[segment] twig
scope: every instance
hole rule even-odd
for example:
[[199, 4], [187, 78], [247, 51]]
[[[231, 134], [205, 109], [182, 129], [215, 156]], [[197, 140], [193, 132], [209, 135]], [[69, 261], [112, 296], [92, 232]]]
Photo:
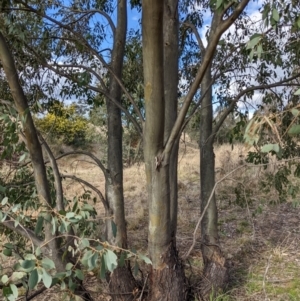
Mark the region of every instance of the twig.
[[[198, 221], [194, 231], [193, 234], [193, 242], [191, 246], [187, 252], [183, 255], [183, 259], [187, 259], [194, 247], [196, 243], [196, 235], [201, 222], [209, 206], [211, 201], [213, 198], [214, 193], [218, 185], [233, 173], [243, 168], [250, 167], [257, 167], [266, 166], [271, 164], [273, 163], [263, 163], [261, 164], [245, 164], [238, 167], [233, 170], [224, 176], [219, 180], [216, 182], [211, 192], [210, 196], [204, 209]], [[296, 157], [297, 158], [285, 159], [287, 160], [282, 160], [279, 162], [287, 162], [295, 160], [300, 159], [300, 157]]]
[[230, 175], [243, 167], [245, 167], [245, 165], [242, 165], [233, 170], [216, 182], [213, 188], [209, 198], [205, 207], [198, 221], [194, 231], [193, 234], [193, 242], [189, 250], [184, 254], [183, 259], [186, 259], [190, 254], [194, 247], [196, 243], [196, 235], [200, 224], [209, 206], [211, 201], [213, 198], [213, 196], [218, 184], [222, 182], [224, 180]]
[[60, 176], [63, 178], [68, 178], [79, 182], [87, 186], [93, 190], [93, 191], [97, 193], [100, 199], [106, 210], [110, 209], [109, 208], [109, 205], [107, 201], [99, 189], [98, 189], [94, 186], [88, 182], [84, 180], [73, 175], [60, 174], [62, 175]]
[[147, 273], [144, 283], [140, 296], [137, 301], [142, 301], [142, 298], [144, 291], [146, 283], [147, 283], [149, 273], [148, 275]]

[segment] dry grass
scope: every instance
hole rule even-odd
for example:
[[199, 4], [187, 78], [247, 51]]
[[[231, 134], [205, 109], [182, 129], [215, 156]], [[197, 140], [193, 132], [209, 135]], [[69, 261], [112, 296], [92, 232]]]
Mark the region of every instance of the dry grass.
[[[217, 300], [253, 301], [258, 300], [287, 301], [300, 300], [300, 237], [299, 208], [294, 208], [291, 202], [275, 205], [271, 205], [269, 201], [276, 197], [276, 192], [270, 191], [267, 196], [261, 191], [259, 183], [264, 176], [266, 171], [261, 167], [241, 168], [217, 187], [217, 199], [219, 211], [219, 224], [221, 245], [228, 262], [230, 273], [230, 281], [227, 292], [223, 296], [219, 296]], [[200, 215], [200, 196], [199, 149], [189, 141], [181, 143], [178, 172], [179, 176], [179, 209], [177, 238], [180, 254], [186, 253], [192, 242], [192, 233]], [[148, 213], [145, 174], [143, 164], [128, 167], [124, 171], [124, 190], [129, 242], [131, 247], [147, 252], [147, 219]], [[82, 178], [104, 192], [104, 177], [99, 168], [83, 156], [62, 159], [59, 164], [62, 173], [75, 175]], [[236, 145], [233, 150], [228, 146], [219, 146], [215, 148], [216, 160], [216, 178], [218, 179], [244, 163], [246, 150], [243, 145]], [[186, 271], [191, 283], [196, 286], [199, 281], [203, 265], [200, 250], [200, 243], [197, 243], [186, 265]], [[84, 186], [69, 180], [64, 182], [65, 194], [70, 198], [80, 194], [84, 191]], [[105, 286], [92, 277], [87, 279], [93, 289], [97, 291], [98, 300], [107, 300], [100, 292], [105, 290]], [[239, 184], [245, 192], [244, 204], [236, 205], [235, 187]], [[104, 217], [103, 205], [99, 202], [96, 207], [100, 219]], [[277, 166], [275, 161], [268, 168], [269, 173], [276, 170]], [[252, 190], [250, 194], [246, 191]]]

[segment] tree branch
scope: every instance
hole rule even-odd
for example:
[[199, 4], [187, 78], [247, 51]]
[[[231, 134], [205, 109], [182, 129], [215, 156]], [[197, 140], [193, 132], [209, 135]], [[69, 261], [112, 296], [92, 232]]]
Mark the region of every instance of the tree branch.
[[236, 104], [242, 96], [243, 96], [249, 92], [257, 90], [261, 90], [268, 89], [273, 87], [286, 86], [299, 86], [299, 84], [289, 83], [287, 83], [297, 78], [300, 76], [300, 73], [289, 78], [275, 83], [263, 85], [253, 86], [243, 90], [232, 100], [229, 106], [224, 112], [219, 119], [213, 129], [212, 134], [212, 135], [216, 135], [223, 123], [227, 117], [233, 110]]
[[34, 246], [39, 247], [41, 247], [43, 243], [43, 240], [39, 239], [32, 230], [28, 229], [24, 227], [19, 224], [18, 226], [15, 226], [15, 222], [8, 217], [7, 216], [8, 220], [2, 221], [1, 224], [6, 227], [20, 235], [28, 239], [32, 242]]
[[[106, 12], [96, 9], [89, 10], [85, 11], [81, 11], [73, 9], [67, 8], [69, 7], [63, 7], [70, 9], [71, 12], [75, 14], [84, 14], [84, 16], [89, 14], [93, 14], [97, 13], [103, 16], [108, 22], [111, 28], [113, 34], [115, 37], [116, 28], [111, 18]], [[77, 20], [71, 23], [77, 22], [80, 20]]]
[[194, 24], [188, 22], [184, 22], [183, 25], [190, 28], [194, 34], [196, 38], [200, 49], [203, 55], [205, 52], [205, 47], [201, 38], [198, 31], [197, 30]]
[[144, 120], [142, 115], [137, 105], [132, 97], [125, 87], [122, 82], [116, 75], [111, 68], [109, 64], [106, 63], [106, 62], [92, 46], [83, 37], [75, 31], [74, 31], [72, 27], [64, 24], [37, 10], [30, 6], [26, 3], [22, 1], [16, 1], [24, 5], [24, 7], [27, 9], [23, 9], [34, 13], [41, 17], [42, 17], [57, 25], [61, 28], [63, 28], [67, 30], [77, 37], [78, 41], [76, 42], [81, 42], [82, 45], [94, 55], [96, 56], [103, 65], [114, 77], [120, 86], [122, 90], [129, 100], [130, 102], [133, 106], [142, 123], [143, 123]]
[[237, 7], [233, 13], [229, 18], [224, 21], [221, 20], [219, 15], [215, 14], [212, 21], [212, 25], [215, 29], [211, 33], [204, 57], [203, 58], [202, 63], [198, 70], [195, 78], [186, 96], [182, 106], [168, 140], [167, 141], [163, 152], [162, 157], [168, 162], [172, 148], [178, 136], [179, 135], [187, 113], [194, 96], [199, 88], [200, 83], [201, 83], [207, 68], [211, 62], [215, 53], [215, 51], [221, 36], [230, 26], [236, 20], [250, 0], [243, 0]]
[[[137, 130], [140, 136], [142, 137], [142, 130], [139, 124], [136, 119], [133, 118], [133, 117], [125, 107], [119, 102], [112, 97], [110, 95], [107, 90], [104, 90], [94, 86], [88, 85], [86, 85], [86, 89], [87, 88], [98, 93], [102, 94], [115, 104], [120, 110], [122, 110], [129, 119], [133, 124]], [[33, 49], [29, 46], [27, 45], [25, 46], [29, 49], [28, 50], [32, 51], [37, 58], [40, 59], [40, 63], [45, 67], [57, 74], [58, 74], [74, 82], [78, 82], [77, 80], [73, 78], [71, 74], [68, 74], [59, 69], [53, 67], [56, 66], [60, 66], [58, 65], [52, 65], [47, 62], [41, 58], [40, 57], [38, 53]], [[86, 66], [79, 66], [79, 68], [83, 68], [90, 72], [91, 72], [96, 76], [98, 80], [102, 81], [102, 78], [101, 80], [98, 74], [97, 76], [95, 71], [94, 71], [90, 68]], [[73, 66], [74, 67], [76, 66], [70, 65], [69, 66], [69, 67]], [[142, 116], [139, 110], [138, 111], [141, 116]]]
[[[48, 207], [52, 208], [52, 203], [49, 185], [47, 178], [46, 169], [44, 163], [41, 146], [38, 138], [36, 129], [34, 125], [28, 102], [21, 85], [12, 54], [1, 31], [0, 32], [0, 59], [9, 85], [14, 101], [17, 110], [20, 116], [22, 123], [27, 146], [30, 156], [34, 173], [35, 182], [39, 198], [42, 204]], [[65, 269], [59, 253], [57, 242], [55, 239], [55, 235], [52, 234], [51, 224], [47, 222], [44, 226], [45, 232], [45, 241], [52, 241], [50, 246], [52, 259], [57, 263], [57, 267], [60, 272]]]
[[50, 162], [53, 172], [55, 184], [56, 194], [56, 207], [58, 211], [63, 210], [64, 210], [63, 193], [63, 191], [62, 184], [58, 167], [57, 163], [53, 154], [49, 146], [41, 134], [39, 132], [39, 137], [46, 152], [49, 158]]
[[107, 180], [109, 176], [109, 172], [102, 163], [96, 156], [89, 152], [85, 151], [70, 151], [72, 152], [67, 152], [56, 157], [55, 159], [58, 160], [66, 156], [73, 155], [84, 155], [89, 157], [94, 161], [95, 161], [97, 165], [102, 171], [106, 179]]
[[[229, 28], [229, 26], [231, 26], [243, 11], [248, 4], [250, 0], [242, 0], [237, 6], [231, 15], [226, 19], [221, 22], [222, 27], [226, 28], [225, 29], [223, 32]], [[226, 12], [226, 11], [233, 5], [229, 3], [227, 8], [222, 12], [222, 18]]]
[[93, 190], [97, 193], [100, 199], [103, 204], [106, 211], [107, 213], [109, 210], [109, 206], [107, 201], [104, 197], [100, 190], [98, 189], [94, 186], [88, 182], [84, 180], [73, 175], [69, 175], [61, 174], [61, 177], [64, 178], [68, 178], [79, 182], [87, 186]]

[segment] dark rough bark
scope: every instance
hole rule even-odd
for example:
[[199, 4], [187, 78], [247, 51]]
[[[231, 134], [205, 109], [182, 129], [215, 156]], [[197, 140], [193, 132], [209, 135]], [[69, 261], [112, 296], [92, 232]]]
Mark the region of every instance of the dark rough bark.
[[149, 295], [149, 300], [164, 301], [182, 300], [182, 301], [186, 300], [187, 296], [187, 292], [185, 284], [185, 278], [183, 272], [183, 268], [182, 263], [178, 256], [176, 248], [171, 241], [169, 248], [162, 258], [166, 266], [162, 269], [153, 269], [149, 279], [150, 288], [151, 288]]
[[[127, 249], [127, 238], [124, 203], [123, 186], [123, 169], [122, 146], [122, 122], [120, 109], [108, 99], [107, 102], [107, 110], [108, 118], [107, 122], [108, 128], [108, 159], [107, 166], [109, 174], [106, 181], [106, 197], [109, 208], [107, 214], [109, 216], [113, 216], [113, 221], [118, 229], [115, 238], [112, 230], [111, 219], [106, 222], [107, 234], [107, 238], [110, 243]], [[115, 73], [110, 75], [109, 88], [109, 92], [110, 96], [120, 102], [122, 93], [121, 88], [115, 77], [122, 78], [123, 61], [125, 48], [127, 25], [127, 0], [118, 0], [118, 9], [117, 24], [114, 38], [114, 42], [111, 61], [111, 70]], [[109, 287], [112, 294], [112, 300], [134, 300], [133, 296], [126, 294], [129, 292], [133, 292], [136, 287], [136, 283], [131, 272], [129, 264], [124, 267], [117, 267], [115, 271], [110, 275], [109, 283]]]
[[[215, 196], [213, 196], [201, 223], [202, 246], [201, 246], [204, 263], [204, 270], [203, 277], [200, 288], [202, 297], [205, 300], [209, 299], [211, 293], [216, 293], [223, 288], [227, 280], [227, 271], [225, 267], [225, 259], [222, 253], [219, 245], [218, 228], [218, 215]], [[215, 157], [213, 147], [214, 138], [212, 134], [213, 109], [212, 104], [212, 88], [210, 87], [201, 104], [200, 131], [200, 171], [201, 193], [201, 211], [203, 212], [215, 184]], [[201, 91], [206, 91], [211, 82], [211, 66], [208, 67], [201, 85]]]
[[218, 293], [222, 292], [228, 280], [228, 274], [227, 269], [225, 265], [225, 259], [219, 246], [214, 245], [203, 244], [202, 249], [203, 256], [204, 262], [204, 269], [200, 286], [200, 293], [204, 301], [205, 300], [210, 300], [212, 295], [216, 296]]
[[116, 268], [110, 276], [109, 289], [112, 294], [111, 296], [112, 300], [125, 301], [131, 300], [135, 300], [136, 298], [136, 294], [140, 291], [137, 289], [137, 284], [131, 273], [129, 269], [131, 267], [127, 266], [123, 266], [125, 267], [120, 267]]

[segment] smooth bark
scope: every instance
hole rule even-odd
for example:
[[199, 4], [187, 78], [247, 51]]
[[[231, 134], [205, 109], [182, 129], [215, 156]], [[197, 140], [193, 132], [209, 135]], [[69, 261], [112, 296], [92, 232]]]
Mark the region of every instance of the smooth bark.
[[[164, 143], [166, 143], [177, 117], [178, 103], [178, 68], [179, 46], [179, 41], [178, 32], [179, 28], [178, 11], [178, 1], [170, 0], [166, 0], [164, 4], [164, 21], [163, 25], [164, 39], [164, 86], [165, 108]], [[174, 237], [174, 242], [176, 237], [178, 202], [178, 178], [177, 174], [179, 139], [175, 143], [171, 153], [169, 168], [170, 178], [170, 204], [171, 232]]]
[[[204, 264], [204, 270], [200, 288], [203, 299], [208, 300], [212, 293], [216, 293], [223, 288], [227, 280], [227, 271], [225, 265], [225, 259], [223, 255], [219, 244], [218, 227], [218, 214], [215, 196], [214, 194], [201, 221], [201, 247]], [[200, 176], [201, 198], [201, 212], [203, 212], [207, 204], [215, 184], [215, 158], [213, 146], [214, 141], [213, 130], [212, 126], [213, 122], [212, 92], [211, 81], [211, 68], [209, 67], [205, 75], [201, 85], [201, 90], [204, 91], [209, 87], [209, 89], [202, 101], [201, 109], [200, 126]]]
[[[107, 213], [112, 219], [117, 228], [117, 232], [113, 233], [112, 221], [109, 218], [106, 223], [106, 230], [107, 240], [112, 244], [123, 248], [127, 248], [127, 237], [124, 202], [123, 185], [123, 169], [122, 146], [122, 124], [120, 108], [108, 99], [106, 102], [107, 108], [108, 144], [107, 153], [108, 163], [107, 161], [108, 175], [106, 182], [106, 197], [109, 207]], [[113, 73], [110, 74], [109, 85], [109, 93], [110, 97], [121, 103], [122, 90], [117, 79], [122, 78], [123, 61], [125, 49], [127, 26], [127, 0], [119, 0], [117, 11], [117, 24], [114, 37], [114, 41], [110, 67]], [[132, 275], [129, 264], [127, 264], [123, 267], [118, 267], [111, 273], [109, 281], [109, 286], [112, 293], [112, 300], [133, 300], [135, 296], [131, 296], [123, 293], [133, 292], [136, 286], [136, 283]]]
[[[164, 56], [164, 39], [170, 38], [163, 34], [164, 25], [163, 22], [164, 10], [169, 17], [168, 22], [175, 22], [175, 26], [177, 21], [170, 18], [172, 12], [176, 15], [171, 2], [158, 0], [154, 1], [147, 0], [143, 2], [143, 14], [142, 18], [143, 34], [143, 47], [146, 117], [144, 133], [144, 152], [147, 182], [149, 210], [149, 223], [148, 246], [150, 257], [152, 261], [152, 267], [149, 279], [149, 300], [157, 301], [160, 300], [185, 300], [185, 290], [183, 273], [181, 263], [178, 259], [175, 243], [175, 239], [176, 219], [173, 220], [175, 226], [172, 232], [171, 211], [170, 172], [170, 161], [161, 160], [161, 156], [166, 138], [173, 126], [176, 115], [176, 103], [173, 94], [173, 88], [177, 92], [177, 87], [174, 87], [174, 83], [177, 82], [177, 68], [175, 63], [175, 73], [173, 78], [164, 87], [164, 75], [166, 64], [167, 53], [171, 53], [170, 48], [166, 47]], [[172, 119], [165, 122], [165, 118], [167, 112], [173, 115]], [[177, 215], [176, 202], [173, 208]], [[170, 64], [175, 61], [170, 57]], [[172, 35], [171, 30], [168, 34]]]
[[[44, 206], [52, 209], [55, 203], [55, 202], [51, 200], [50, 191], [47, 179], [46, 169], [44, 163], [41, 146], [38, 137], [24, 92], [20, 84], [18, 73], [16, 69], [13, 57], [2, 33], [0, 31], [0, 57], [7, 80], [14, 100], [15, 106], [19, 114], [22, 121], [22, 124], [27, 147], [29, 152], [32, 164], [37, 191], [41, 202]], [[55, 235], [51, 233], [51, 223], [46, 223], [44, 227], [45, 231], [45, 242], [48, 248], [49, 255], [55, 263], [57, 271], [64, 271], [64, 266]]]

